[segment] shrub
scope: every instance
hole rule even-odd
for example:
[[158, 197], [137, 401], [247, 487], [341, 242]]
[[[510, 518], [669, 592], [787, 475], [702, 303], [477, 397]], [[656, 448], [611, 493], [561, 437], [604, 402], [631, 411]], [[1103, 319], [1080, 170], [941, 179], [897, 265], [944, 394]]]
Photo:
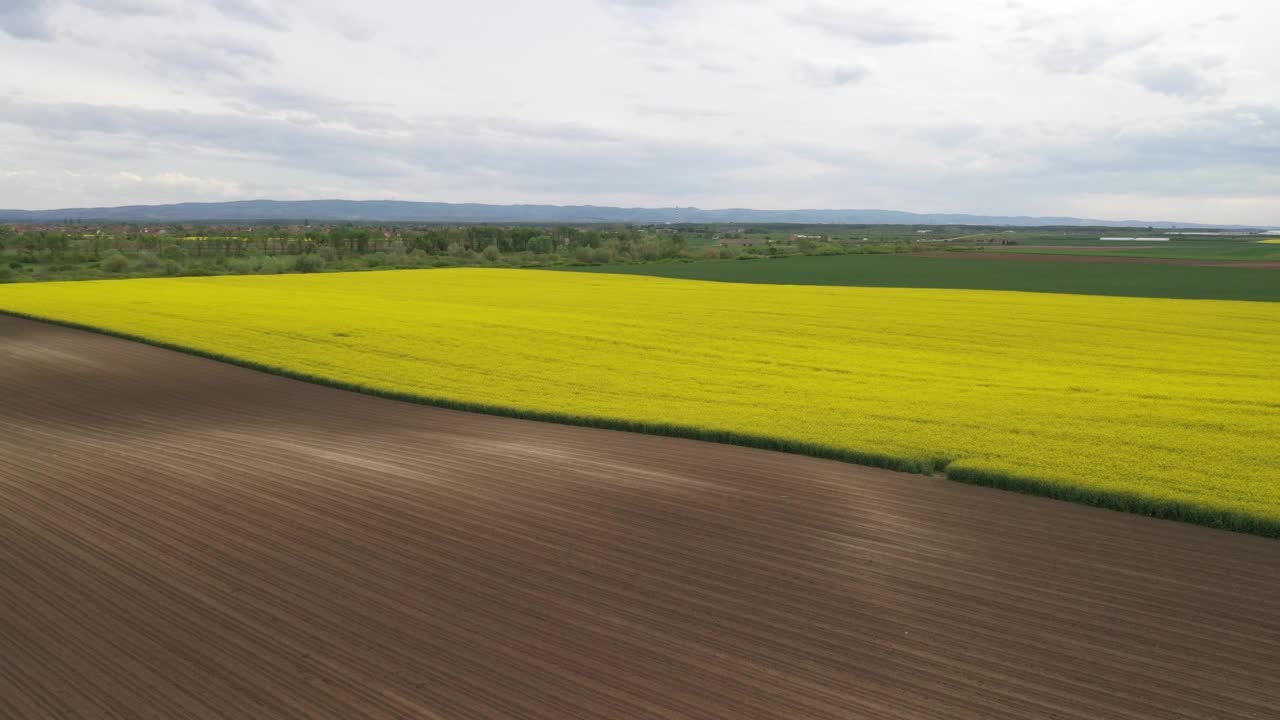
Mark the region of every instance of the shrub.
[[298, 257], [295, 263], [295, 268], [298, 272], [307, 273], [319, 272], [323, 270], [326, 264], [324, 259], [318, 255], [314, 254], [307, 254]]
[[115, 253], [108, 256], [101, 261], [100, 266], [103, 271], [111, 273], [123, 273], [129, 269], [129, 261], [123, 254]]
[[718, 257], [721, 259], [734, 259], [736, 256], [734, 249], [728, 246], [719, 248], [718, 253]]
[[182, 271], [182, 266], [177, 262], [171, 259], [164, 261], [162, 268], [162, 272], [166, 275], [174, 276], [179, 275]]
[[490, 244], [483, 249], [483, 257], [489, 262], [497, 262], [501, 257], [501, 253], [496, 244]]
[[664, 254], [663, 249], [657, 242], [651, 241], [640, 244], [638, 250], [638, 254], [641, 259], [647, 261], [653, 261], [661, 258]]
[[281, 262], [276, 258], [271, 256], [264, 256], [258, 261], [256, 271], [260, 274], [277, 274], [282, 272]]
[[258, 265], [253, 261], [249, 259], [234, 258], [226, 262], [225, 266], [228, 271], [233, 274], [250, 274], [256, 271]]
[[8, 267], [0, 267], [0, 282], [9, 282], [13, 279], [14, 275], [13, 270]]
[[155, 270], [161, 267], [161, 260], [154, 253], [144, 252], [139, 257], [139, 266], [148, 270]]

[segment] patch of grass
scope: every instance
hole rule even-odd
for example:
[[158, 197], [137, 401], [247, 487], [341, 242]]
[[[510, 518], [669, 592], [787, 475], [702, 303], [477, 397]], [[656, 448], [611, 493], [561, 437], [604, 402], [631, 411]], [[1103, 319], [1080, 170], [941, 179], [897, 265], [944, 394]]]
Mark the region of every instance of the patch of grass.
[[743, 283], [879, 287], [1009, 290], [1032, 292], [1163, 298], [1280, 301], [1280, 270], [1162, 265], [1057, 263], [991, 259], [976, 260], [906, 255], [844, 255], [828, 257], [798, 256], [747, 263], [723, 262], [662, 263], [555, 268], [564, 271], [608, 273]]

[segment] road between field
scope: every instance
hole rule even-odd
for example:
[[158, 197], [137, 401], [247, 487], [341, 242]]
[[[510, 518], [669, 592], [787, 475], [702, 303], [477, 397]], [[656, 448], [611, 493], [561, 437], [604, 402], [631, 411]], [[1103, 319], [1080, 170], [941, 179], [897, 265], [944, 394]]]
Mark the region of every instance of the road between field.
[[463, 413], [343, 392], [91, 333], [0, 316], [0, 718], [1266, 718], [1280, 715], [1280, 544], [1274, 541], [927, 478], [760, 450]]

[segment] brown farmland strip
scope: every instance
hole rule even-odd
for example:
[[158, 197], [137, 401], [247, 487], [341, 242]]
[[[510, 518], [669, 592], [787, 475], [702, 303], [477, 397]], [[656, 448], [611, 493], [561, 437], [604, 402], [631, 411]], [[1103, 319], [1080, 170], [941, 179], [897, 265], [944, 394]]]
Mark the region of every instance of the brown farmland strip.
[[926, 478], [752, 449], [476, 415], [345, 393], [90, 333], [0, 316], [0, 718], [1280, 718], [1280, 542]]
[[[1048, 253], [1025, 253], [981, 250], [974, 252], [935, 251], [915, 253], [919, 257], [944, 257], [954, 259], [983, 260], [1008, 260], [1038, 262], [1084, 263], [1089, 264], [1144, 264], [1265, 269], [1280, 269], [1280, 261], [1220, 260], [1182, 258], [1136, 257], [1101, 255], [1079, 255]], [[1128, 250], [1148, 250], [1153, 248], [1087, 248], [1093, 250], [1113, 251]], [[1061, 245], [1055, 249], [1067, 249]]]
[[[1115, 252], [1142, 251], [1159, 249], [1158, 244], [1145, 246], [1116, 246], [1112, 247], [1091, 245], [1047, 245], [1022, 244], [1015, 246], [1019, 249], [1015, 252], [1030, 249], [1073, 250], [1085, 250], [1103, 252]], [[989, 248], [999, 246], [978, 246], [983, 251], [993, 251]], [[996, 249], [994, 252], [1003, 252]]]

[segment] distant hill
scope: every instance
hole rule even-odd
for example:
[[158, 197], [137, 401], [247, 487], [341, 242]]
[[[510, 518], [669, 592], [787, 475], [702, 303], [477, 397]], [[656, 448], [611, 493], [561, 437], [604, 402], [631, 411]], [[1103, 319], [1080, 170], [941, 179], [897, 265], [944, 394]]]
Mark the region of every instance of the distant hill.
[[457, 204], [428, 202], [323, 200], [295, 201], [253, 200], [225, 202], [42, 210], [0, 210], [0, 222], [51, 223], [69, 220], [133, 222], [256, 222], [267, 221], [475, 223], [752, 223], [1025, 226], [1084, 226], [1184, 228], [1211, 227], [1244, 228], [1249, 226], [1226, 226], [1164, 221], [1112, 221], [1064, 217], [996, 216], [964, 214], [926, 214], [874, 209], [810, 209], [782, 210], [671, 208], [630, 208], [591, 206]]

